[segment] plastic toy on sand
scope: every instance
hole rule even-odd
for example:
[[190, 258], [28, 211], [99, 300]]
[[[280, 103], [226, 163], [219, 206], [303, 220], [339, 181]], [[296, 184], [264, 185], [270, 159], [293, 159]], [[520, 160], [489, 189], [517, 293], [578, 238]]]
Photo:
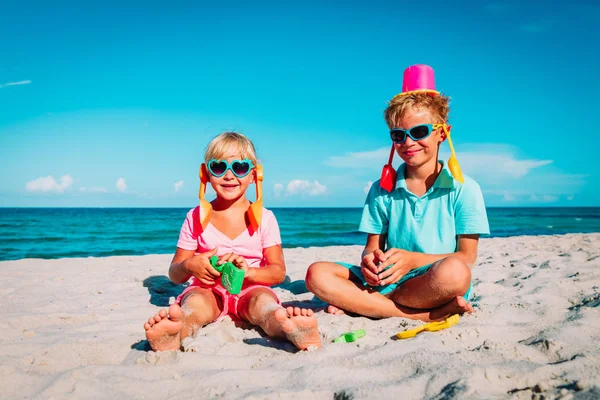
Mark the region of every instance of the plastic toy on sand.
[[353, 342], [365, 336], [366, 334], [365, 330], [362, 329], [349, 332], [344, 333], [332, 341], [335, 343], [346, 343]]
[[230, 294], [240, 294], [245, 274], [244, 270], [236, 267], [233, 263], [229, 262], [219, 265], [217, 263], [219, 259], [218, 256], [213, 256], [210, 258], [210, 262], [213, 267], [222, 274], [221, 276], [222, 284]]
[[427, 323], [416, 328], [411, 329], [395, 334], [400, 339], [404, 339], [411, 338], [415, 336], [419, 333], [424, 331], [428, 331], [432, 332], [442, 330], [450, 327], [458, 323], [460, 319], [459, 315], [456, 314], [449, 317], [444, 321]]

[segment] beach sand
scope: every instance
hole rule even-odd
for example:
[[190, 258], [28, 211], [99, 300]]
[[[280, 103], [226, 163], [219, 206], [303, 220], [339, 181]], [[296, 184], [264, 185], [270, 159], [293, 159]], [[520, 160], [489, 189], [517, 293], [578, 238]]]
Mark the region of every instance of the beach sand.
[[[297, 352], [289, 343], [266, 339], [256, 328], [236, 326], [229, 318], [208, 326], [184, 343], [185, 352], [151, 352], [144, 337], [143, 323], [185, 288], [171, 284], [166, 274], [172, 255], [129, 256], [50, 260], [28, 259], [0, 263], [0, 295], [4, 302], [0, 318], [0, 398], [79, 399], [227, 398], [262, 399], [393, 399], [504, 399], [600, 398], [600, 234], [482, 239], [477, 266], [473, 272], [475, 314], [462, 317], [458, 325], [440, 332], [425, 332], [412, 339], [394, 340], [395, 333], [421, 323], [397, 318], [381, 320], [316, 313], [325, 345], [317, 351]], [[307, 265], [318, 260], [357, 262], [363, 246], [341, 246], [284, 250], [289, 273], [285, 283], [275, 289], [283, 301], [311, 307], [313, 295], [307, 292], [303, 281]], [[367, 336], [353, 343], [330, 343], [339, 333], [365, 328]]]

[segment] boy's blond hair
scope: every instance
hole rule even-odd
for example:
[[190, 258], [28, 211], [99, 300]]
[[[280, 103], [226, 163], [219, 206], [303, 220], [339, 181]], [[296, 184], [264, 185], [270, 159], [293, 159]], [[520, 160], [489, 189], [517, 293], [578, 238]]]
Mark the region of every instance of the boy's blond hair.
[[390, 101], [384, 113], [384, 117], [387, 124], [390, 129], [399, 127], [400, 122], [408, 110], [429, 110], [433, 119], [432, 123], [448, 123], [448, 115], [450, 110], [449, 106], [450, 98], [442, 94], [438, 95], [432, 95], [428, 93], [411, 93], [401, 96], [397, 96]]
[[240, 156], [245, 159], [250, 159], [255, 166], [258, 162], [254, 145], [246, 136], [236, 132], [224, 132], [214, 138], [207, 146], [204, 157], [206, 163], [212, 159], [223, 159], [228, 149], [232, 146], [236, 146], [240, 152]]

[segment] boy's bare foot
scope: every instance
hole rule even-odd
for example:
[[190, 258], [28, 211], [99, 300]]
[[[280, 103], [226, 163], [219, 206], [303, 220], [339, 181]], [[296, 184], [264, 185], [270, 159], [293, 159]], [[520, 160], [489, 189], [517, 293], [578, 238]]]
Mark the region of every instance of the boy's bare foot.
[[286, 309], [282, 308], [275, 309], [275, 319], [281, 326], [282, 331], [286, 334], [288, 340], [301, 350], [305, 350], [310, 347], [319, 348], [322, 346], [316, 318], [312, 310], [296, 307], [287, 307]]
[[326, 310], [326, 312], [335, 315], [341, 315], [345, 314], [344, 310], [332, 305], [329, 305]]
[[146, 331], [146, 335], [151, 347], [154, 351], [175, 350], [179, 349], [181, 345], [180, 336], [180, 332], [183, 327], [183, 314], [180, 306], [176, 304], [172, 304], [167, 311], [162, 310], [147, 321], [143, 326]]
[[452, 315], [457, 314], [472, 313], [473, 309], [472, 305], [462, 296], [459, 296], [454, 299], [448, 303], [438, 308], [431, 310], [430, 315], [430, 321], [441, 321], [447, 318]]

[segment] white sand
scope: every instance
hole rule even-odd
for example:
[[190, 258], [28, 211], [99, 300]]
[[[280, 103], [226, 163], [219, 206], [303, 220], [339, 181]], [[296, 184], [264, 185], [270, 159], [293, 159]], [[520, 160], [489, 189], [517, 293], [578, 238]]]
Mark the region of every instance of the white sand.
[[[448, 330], [433, 333], [425, 332], [410, 340], [393, 340], [394, 333], [419, 323], [396, 318], [381, 320], [317, 313], [322, 334], [329, 342], [343, 331], [365, 328], [368, 336], [349, 344], [328, 343], [318, 351], [297, 352], [287, 343], [265, 339], [256, 329], [236, 328], [230, 319], [204, 327], [196, 337], [185, 343], [186, 352], [148, 352], [142, 323], [183, 289], [170, 284], [166, 275], [171, 255], [49, 260], [20, 260], [0, 263], [0, 294], [5, 302], [0, 320], [0, 399], [32, 398], [51, 399], [225, 398], [268, 399], [292, 398], [327, 399], [393, 398], [436, 399], [555, 398], [600, 399], [600, 234], [483, 239], [474, 278], [476, 312]], [[305, 268], [315, 260], [358, 261], [362, 246], [285, 249], [289, 281], [276, 290], [284, 301], [307, 302], [314, 297], [303, 287]]]

